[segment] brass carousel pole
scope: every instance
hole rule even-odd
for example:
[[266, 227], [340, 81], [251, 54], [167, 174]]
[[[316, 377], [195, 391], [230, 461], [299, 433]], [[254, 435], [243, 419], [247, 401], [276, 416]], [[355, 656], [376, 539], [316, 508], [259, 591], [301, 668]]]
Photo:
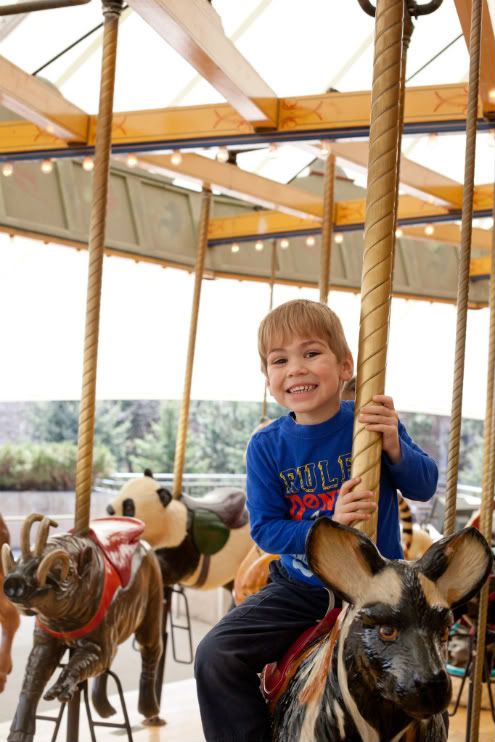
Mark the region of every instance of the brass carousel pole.
[[201, 290], [208, 237], [208, 228], [211, 203], [211, 189], [205, 185], [203, 191], [198, 237], [198, 249], [195, 266], [195, 278], [188, 346], [183, 394], [179, 416], [174, 466], [173, 497], [177, 499], [181, 496], [186, 447], [192, 378]]
[[[93, 454], [96, 384], [98, 340], [107, 201], [111, 144], [113, 102], [119, 18], [123, 7], [123, 0], [103, 0], [104, 29], [102, 55], [99, 107], [96, 128], [95, 165], [88, 251], [89, 257], [82, 388], [79, 420], [75, 502], [74, 530], [76, 534], [83, 535], [88, 531], [93, 474]], [[67, 719], [67, 742], [77, 742], [79, 735], [80, 690], [68, 702]]]
[[[489, 289], [490, 322], [489, 327], [489, 347], [486, 402], [483, 457], [482, 495], [480, 518], [480, 530], [488, 543], [492, 543], [493, 506], [495, 475], [494, 417], [495, 413], [494, 402], [495, 354], [495, 223], [492, 229], [491, 266]], [[468, 719], [469, 726], [467, 739], [471, 742], [478, 742], [482, 689], [483, 672], [486, 662], [485, 651], [489, 590], [489, 581], [487, 581], [480, 594], [479, 603], [475, 658], [470, 690], [472, 689], [470, 713]], [[495, 201], [493, 215], [495, 221]]]
[[[270, 279], [269, 311], [273, 310], [273, 302], [274, 288], [277, 265], [277, 241], [275, 238], [272, 242], [271, 262]], [[267, 418], [267, 386], [265, 382], [263, 401], [262, 400], [261, 418], [260, 422], [264, 422]]]
[[[398, 169], [397, 159], [400, 135], [399, 119], [403, 29], [406, 9], [404, 0], [379, 0], [376, 9], [374, 66], [373, 75], [365, 232], [361, 294], [361, 312], [357, 370], [356, 411], [372, 400], [373, 396], [384, 391], [392, 276], [392, 264], [395, 236], [395, 204], [397, 191]], [[375, 492], [378, 500], [382, 446], [381, 435], [367, 430], [355, 414], [351, 477], [361, 477], [361, 488]], [[367, 521], [357, 524], [358, 528], [376, 541], [377, 512]]]
[[460, 256], [458, 278], [455, 358], [447, 472], [445, 517], [443, 530], [444, 536], [451, 535], [455, 529], [455, 522], [462, 413], [462, 404], [465, 352], [471, 248], [474, 183], [479, 82], [482, 10], [482, 0], [473, 0], [472, 5], [470, 43], [470, 57], [468, 103], [466, 119], [466, 142]]
[[90, 225], [88, 279], [81, 404], [79, 418], [74, 527], [76, 534], [84, 534], [88, 529], [93, 473], [93, 450], [98, 339], [107, 200], [111, 146], [112, 116], [119, 16], [123, 8], [123, 0], [103, 0], [104, 27], [99, 106], [96, 129], [94, 181]]
[[328, 300], [329, 287], [330, 283], [331, 257], [332, 242], [333, 236], [334, 202], [335, 166], [336, 158], [328, 149], [325, 166], [324, 189], [324, 208], [321, 237], [320, 260], [320, 277], [319, 282], [320, 302], [326, 304]]

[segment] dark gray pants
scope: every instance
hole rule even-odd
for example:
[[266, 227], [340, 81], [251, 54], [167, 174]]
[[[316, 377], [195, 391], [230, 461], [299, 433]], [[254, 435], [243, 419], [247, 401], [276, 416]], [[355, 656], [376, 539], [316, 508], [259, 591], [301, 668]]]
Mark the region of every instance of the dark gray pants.
[[265, 665], [280, 658], [302, 632], [324, 616], [329, 606], [329, 593], [326, 589], [315, 587], [290, 579], [277, 561], [271, 564], [271, 582], [258, 593], [250, 597], [240, 606], [229, 612], [203, 639], [196, 650], [195, 671], [203, 729], [207, 742], [269, 742], [271, 738], [271, 724], [267, 706], [260, 692], [258, 675]]

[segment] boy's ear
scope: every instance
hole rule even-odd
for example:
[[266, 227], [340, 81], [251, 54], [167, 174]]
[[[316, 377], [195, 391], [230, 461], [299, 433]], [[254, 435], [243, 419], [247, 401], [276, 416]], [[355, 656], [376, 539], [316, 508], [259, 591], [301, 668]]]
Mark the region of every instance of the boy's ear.
[[351, 379], [354, 373], [354, 364], [353, 359], [351, 355], [345, 357], [341, 365], [341, 371], [340, 375], [341, 381], [347, 381]]

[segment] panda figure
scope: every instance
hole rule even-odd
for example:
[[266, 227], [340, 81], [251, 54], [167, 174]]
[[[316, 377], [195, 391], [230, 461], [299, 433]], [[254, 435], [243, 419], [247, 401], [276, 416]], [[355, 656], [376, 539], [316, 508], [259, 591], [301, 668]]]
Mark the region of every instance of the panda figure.
[[164, 585], [168, 586], [179, 584], [204, 590], [229, 585], [233, 580], [239, 565], [253, 545], [249, 532], [248, 516], [245, 504], [245, 493], [241, 490], [230, 488], [217, 488], [199, 499], [185, 494], [173, 499], [171, 492], [154, 479], [151, 471], [146, 469], [143, 476], [129, 480], [107, 507], [108, 514], [114, 516], [139, 518], [145, 525], [142, 538], [152, 546], [160, 563]]

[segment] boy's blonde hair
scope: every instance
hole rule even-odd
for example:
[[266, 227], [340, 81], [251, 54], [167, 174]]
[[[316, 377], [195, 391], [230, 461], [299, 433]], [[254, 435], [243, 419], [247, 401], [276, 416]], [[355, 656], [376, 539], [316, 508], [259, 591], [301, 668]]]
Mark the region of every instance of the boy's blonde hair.
[[284, 344], [289, 338], [299, 336], [304, 338], [319, 339], [326, 342], [340, 363], [352, 355], [346, 340], [341, 322], [337, 315], [327, 305], [314, 301], [298, 299], [284, 303], [272, 310], [261, 322], [258, 333], [258, 348], [263, 372], [266, 374], [267, 368], [267, 357], [275, 342]]

